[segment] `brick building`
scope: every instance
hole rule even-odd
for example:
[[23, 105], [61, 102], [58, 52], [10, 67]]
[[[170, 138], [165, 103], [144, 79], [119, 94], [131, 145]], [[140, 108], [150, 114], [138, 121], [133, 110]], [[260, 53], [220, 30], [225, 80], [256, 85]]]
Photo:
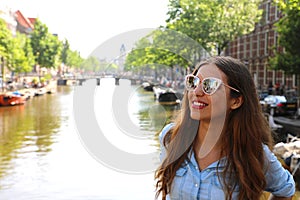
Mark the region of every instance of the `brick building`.
[[236, 39], [235, 41], [231, 42], [225, 52], [225, 54], [242, 60], [246, 64], [252, 75], [258, 88], [263, 90], [267, 88], [269, 84], [280, 86], [285, 86], [285, 89], [291, 89], [296, 87], [296, 79], [295, 75], [286, 75], [283, 71], [279, 70], [271, 70], [269, 67], [269, 57], [273, 56], [273, 49], [276, 48], [279, 52], [283, 50], [283, 48], [278, 46], [278, 33], [274, 29], [274, 23], [278, 21], [280, 17], [280, 13], [278, 8], [273, 4], [272, 0], [264, 0], [260, 6], [263, 11], [263, 16], [260, 22], [256, 24], [254, 31], [249, 34], [243, 36]]

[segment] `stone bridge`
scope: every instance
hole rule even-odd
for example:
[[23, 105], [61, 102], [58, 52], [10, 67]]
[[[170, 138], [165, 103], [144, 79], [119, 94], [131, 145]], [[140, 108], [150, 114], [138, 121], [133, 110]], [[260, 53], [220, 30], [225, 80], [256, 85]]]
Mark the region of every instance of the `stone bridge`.
[[131, 81], [131, 85], [135, 85], [140, 84], [144, 82], [144, 80], [130, 77], [121, 77], [103, 76], [86, 76], [84, 77], [67, 77], [57, 79], [57, 85], [81, 85], [87, 80], [95, 79], [98, 86], [99, 84], [100, 86], [100, 81], [101, 79], [110, 78], [114, 78], [115, 80], [115, 85], [119, 85], [120, 78], [121, 79], [126, 79]]

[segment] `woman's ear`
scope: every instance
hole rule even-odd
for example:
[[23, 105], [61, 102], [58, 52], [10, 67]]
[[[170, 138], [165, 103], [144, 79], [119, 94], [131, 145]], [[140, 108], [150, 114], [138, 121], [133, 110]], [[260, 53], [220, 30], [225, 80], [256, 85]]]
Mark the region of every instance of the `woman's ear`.
[[240, 96], [236, 98], [232, 98], [231, 102], [232, 100], [230, 108], [233, 110], [238, 108], [243, 104], [244, 100], [242, 96], [240, 94]]

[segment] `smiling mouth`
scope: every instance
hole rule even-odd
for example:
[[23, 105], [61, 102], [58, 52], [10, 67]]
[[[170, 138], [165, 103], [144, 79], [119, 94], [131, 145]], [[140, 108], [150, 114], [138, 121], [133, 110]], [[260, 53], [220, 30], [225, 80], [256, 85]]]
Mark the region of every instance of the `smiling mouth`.
[[192, 103], [192, 107], [198, 109], [202, 109], [207, 106], [208, 106], [208, 104], [201, 102], [197, 101], [193, 101]]

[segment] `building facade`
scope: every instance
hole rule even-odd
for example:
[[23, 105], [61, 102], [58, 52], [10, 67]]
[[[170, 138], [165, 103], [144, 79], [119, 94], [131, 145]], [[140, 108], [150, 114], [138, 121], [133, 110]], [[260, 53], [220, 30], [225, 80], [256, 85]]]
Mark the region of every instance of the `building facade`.
[[28, 35], [33, 31], [34, 27], [35, 18], [28, 18], [23, 15], [21, 11], [17, 10], [15, 13], [15, 17], [17, 24], [17, 31], [24, 34]]
[[4, 20], [6, 22], [7, 26], [7, 27], [11, 32], [14, 37], [16, 35], [17, 23], [15, 19], [15, 12], [14, 12], [8, 7], [4, 5], [0, 5], [0, 18]]
[[256, 24], [254, 31], [249, 34], [242, 36], [231, 42], [225, 52], [225, 54], [241, 60], [245, 63], [252, 75], [254, 79], [258, 89], [265, 90], [272, 85], [274, 87], [280, 87], [284, 86], [285, 89], [294, 89], [296, 86], [296, 79], [295, 75], [290, 75], [286, 74], [281, 70], [274, 70], [270, 69], [269, 60], [270, 57], [274, 56], [273, 50], [276, 49], [276, 51], [282, 52], [283, 48], [278, 45], [278, 33], [274, 30], [274, 25], [280, 18], [280, 13], [278, 8], [274, 5], [272, 0], [264, 0], [260, 6], [263, 11], [263, 16], [260, 22]]

